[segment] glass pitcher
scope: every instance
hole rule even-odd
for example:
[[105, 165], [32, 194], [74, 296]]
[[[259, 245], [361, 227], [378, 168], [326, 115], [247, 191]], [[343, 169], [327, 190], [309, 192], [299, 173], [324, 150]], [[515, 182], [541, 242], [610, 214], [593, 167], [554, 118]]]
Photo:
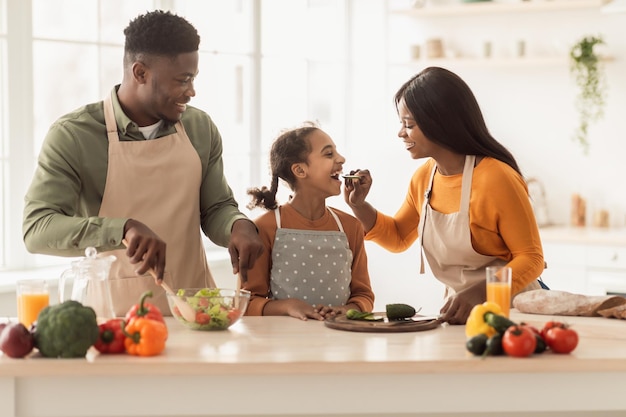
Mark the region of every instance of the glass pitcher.
[[116, 259], [114, 255], [102, 256], [97, 256], [97, 250], [93, 247], [88, 247], [85, 251], [85, 257], [71, 263], [72, 268], [64, 271], [59, 280], [59, 302], [61, 303], [66, 300], [66, 285], [71, 279], [72, 285], [71, 295], [69, 299], [77, 301], [86, 306], [93, 308], [96, 314], [99, 323], [115, 317], [112, 300], [108, 276], [112, 264]]

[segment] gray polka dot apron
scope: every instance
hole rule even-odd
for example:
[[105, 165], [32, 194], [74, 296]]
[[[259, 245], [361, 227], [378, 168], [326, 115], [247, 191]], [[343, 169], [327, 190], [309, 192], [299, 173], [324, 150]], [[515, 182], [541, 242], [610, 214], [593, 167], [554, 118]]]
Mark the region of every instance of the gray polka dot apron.
[[319, 305], [326, 305], [330, 306], [345, 305], [350, 295], [351, 269], [353, 255], [341, 222], [336, 214], [329, 207], [328, 209], [338, 225], [339, 231], [327, 231], [292, 229], [281, 228], [280, 213], [279, 209], [274, 210], [277, 226], [276, 235], [272, 251], [272, 264], [270, 280], [271, 295], [273, 299], [281, 299], [296, 298], [307, 302], [314, 306]]

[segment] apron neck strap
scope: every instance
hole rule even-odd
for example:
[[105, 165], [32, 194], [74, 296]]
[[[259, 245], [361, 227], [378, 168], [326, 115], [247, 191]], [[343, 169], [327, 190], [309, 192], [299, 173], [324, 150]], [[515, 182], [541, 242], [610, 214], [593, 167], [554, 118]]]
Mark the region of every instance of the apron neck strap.
[[[340, 232], [344, 232], [343, 226], [340, 220], [335, 212], [329, 207], [327, 207], [328, 210], [333, 217], [337, 224]], [[277, 229], [281, 228], [280, 208], [277, 208], [272, 211], [274, 211], [277, 227]]]
[[[119, 142], [119, 138], [118, 131], [113, 108], [111, 96], [107, 95], [104, 100], [103, 107], [104, 105], [104, 112], [107, 135], [109, 142]], [[115, 92], [111, 92], [111, 94], [115, 94]]]

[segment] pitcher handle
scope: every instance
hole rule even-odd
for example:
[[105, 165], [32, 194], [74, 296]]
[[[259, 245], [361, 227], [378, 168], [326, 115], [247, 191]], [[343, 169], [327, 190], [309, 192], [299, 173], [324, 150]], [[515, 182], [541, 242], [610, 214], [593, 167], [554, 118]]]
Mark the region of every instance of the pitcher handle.
[[65, 292], [66, 284], [68, 276], [69, 277], [73, 277], [75, 272], [71, 269], [66, 269], [68, 270], [63, 271], [59, 279], [58, 286], [58, 293], [59, 303], [64, 303], [62, 302], [66, 301], [64, 296]]

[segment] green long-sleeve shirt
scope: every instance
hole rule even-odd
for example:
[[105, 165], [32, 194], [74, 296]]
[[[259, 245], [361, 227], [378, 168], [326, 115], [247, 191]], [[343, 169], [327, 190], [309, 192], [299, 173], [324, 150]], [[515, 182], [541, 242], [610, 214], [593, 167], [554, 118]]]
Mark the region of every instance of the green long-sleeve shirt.
[[[23, 222], [23, 236], [27, 248], [30, 252], [61, 256], [82, 256], [86, 247], [92, 246], [101, 251], [121, 248], [126, 218], [106, 218], [98, 217], [105, 186], [108, 166], [108, 141], [104, 119], [103, 100], [80, 108], [58, 119], [50, 128], [41, 149], [36, 170], [31, 184], [26, 194]], [[223, 173], [222, 140], [217, 128], [207, 113], [188, 105], [181, 121], [192, 144], [198, 153], [202, 166], [202, 181], [200, 189], [200, 213], [202, 230], [213, 242], [221, 246], [228, 246], [232, 225], [237, 219], [248, 219], [240, 210]], [[117, 98], [117, 94], [111, 94], [120, 141], [145, 140], [137, 125], [124, 114]], [[175, 132], [175, 126], [163, 124], [156, 137], [165, 136]]]

